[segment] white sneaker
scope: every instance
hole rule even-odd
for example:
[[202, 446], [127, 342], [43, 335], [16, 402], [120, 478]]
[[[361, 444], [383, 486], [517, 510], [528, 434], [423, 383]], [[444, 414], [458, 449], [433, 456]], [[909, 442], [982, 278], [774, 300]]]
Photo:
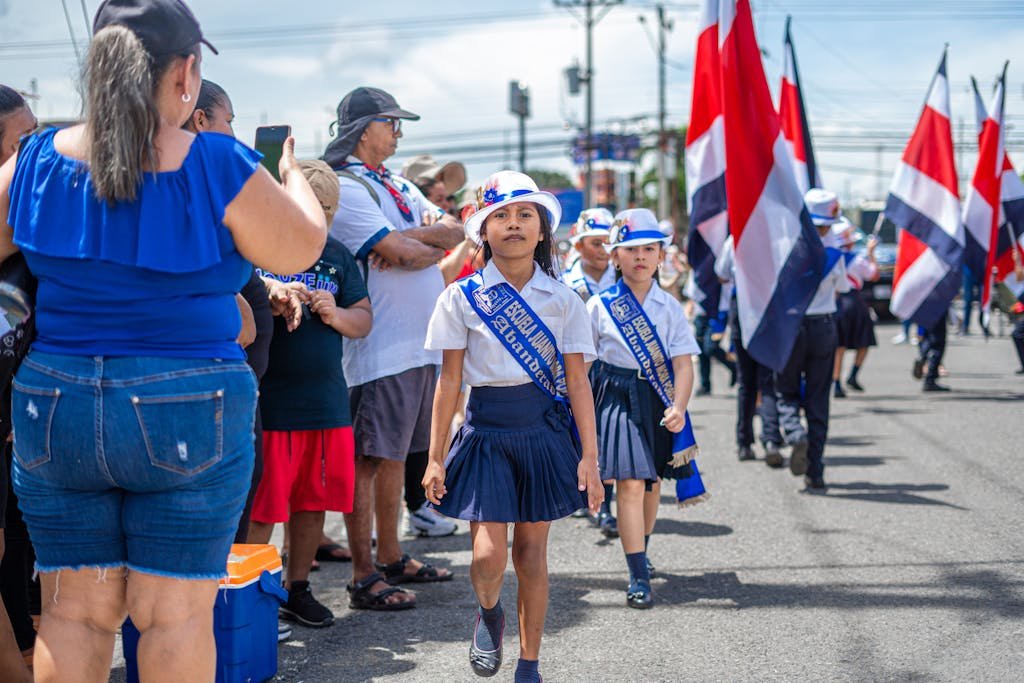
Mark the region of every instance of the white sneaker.
[[905, 344], [908, 340], [906, 334], [900, 332], [891, 339], [892, 344], [897, 345]]
[[408, 530], [411, 534], [430, 537], [440, 537], [455, 534], [458, 525], [453, 521], [444, 517], [428, 506], [425, 502], [418, 510], [409, 513], [408, 520]]

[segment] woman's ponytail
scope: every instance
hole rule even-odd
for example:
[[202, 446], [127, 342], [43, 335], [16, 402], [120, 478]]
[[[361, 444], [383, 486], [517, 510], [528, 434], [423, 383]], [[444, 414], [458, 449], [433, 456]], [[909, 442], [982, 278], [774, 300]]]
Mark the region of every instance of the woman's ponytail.
[[111, 203], [135, 200], [144, 169], [156, 170], [158, 163], [154, 140], [159, 124], [159, 114], [155, 101], [155, 67], [153, 60], [133, 31], [120, 26], [109, 26], [96, 33], [90, 44], [84, 75], [85, 88], [86, 129], [89, 142], [89, 162], [91, 178], [97, 198]]

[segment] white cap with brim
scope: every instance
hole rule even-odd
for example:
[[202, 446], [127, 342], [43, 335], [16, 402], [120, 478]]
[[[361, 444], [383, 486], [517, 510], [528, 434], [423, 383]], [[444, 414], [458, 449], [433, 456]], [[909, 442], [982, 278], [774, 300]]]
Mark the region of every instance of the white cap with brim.
[[837, 196], [834, 192], [819, 188], [811, 188], [804, 196], [804, 201], [814, 225], [820, 227], [829, 226], [838, 223], [841, 217], [840, 206]]
[[526, 202], [536, 203], [547, 211], [552, 230], [558, 226], [561, 218], [561, 205], [555, 196], [548, 192], [539, 190], [535, 182], [527, 175], [513, 171], [500, 171], [490, 176], [482, 187], [477, 189], [477, 210], [465, 220], [464, 227], [466, 235], [478, 245], [482, 244], [480, 232], [485, 220], [495, 211], [507, 205]]
[[664, 232], [653, 212], [648, 209], [639, 208], [622, 211], [615, 216], [615, 222], [610, 235], [609, 244], [604, 247], [610, 252], [619, 247], [629, 247], [640, 246], [653, 243], [660, 243], [667, 246], [671, 241], [672, 237]]
[[585, 237], [609, 237], [615, 219], [608, 209], [597, 207], [583, 210], [570, 231], [569, 241], [573, 246]]

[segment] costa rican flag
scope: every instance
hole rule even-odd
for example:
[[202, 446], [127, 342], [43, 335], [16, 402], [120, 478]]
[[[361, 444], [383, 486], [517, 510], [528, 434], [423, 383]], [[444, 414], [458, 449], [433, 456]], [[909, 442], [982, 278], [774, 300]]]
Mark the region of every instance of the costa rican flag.
[[718, 28], [718, 0], [701, 0], [692, 95], [690, 124], [687, 131], [685, 155], [685, 168], [691, 229], [687, 245], [687, 256], [693, 270], [694, 283], [699, 302], [708, 316], [715, 316], [720, 308], [721, 284], [714, 272], [714, 265], [728, 235], [728, 217], [726, 212], [725, 157], [724, 127], [722, 114], [721, 81]]
[[1007, 225], [1001, 199], [1004, 168], [1010, 164], [1004, 148], [1005, 68], [996, 88], [991, 113], [986, 112], [977, 89], [977, 82], [972, 78], [977, 110], [980, 118], [979, 153], [977, 164], [964, 206], [965, 246], [964, 263], [982, 283], [981, 303], [984, 321], [989, 318], [993, 280], [992, 271], [1003, 252], [1012, 271], [1012, 242], [1007, 232], [1000, 241], [1000, 227]]
[[916, 128], [904, 152], [891, 186], [884, 213], [900, 230], [890, 310], [899, 318], [912, 321], [926, 328], [932, 327], [946, 312], [961, 283], [965, 237], [961, 215], [950, 121], [949, 91], [945, 51], [932, 81], [926, 102]]
[[[994, 127], [998, 129], [998, 153], [1002, 158], [1002, 163], [998, 165], [998, 187], [1001, 211], [996, 228], [992, 231], [986, 264], [986, 273], [991, 277], [994, 270], [994, 282], [1015, 282], [1014, 278], [1006, 279], [1014, 272], [1014, 247], [1024, 259], [1024, 182], [1017, 173], [1005, 149], [1005, 104], [1007, 63], [996, 88], [993, 108], [998, 114], [985, 113], [983, 102], [978, 114], [984, 118], [985, 130]], [[973, 78], [976, 101], [981, 101]], [[985, 284], [992, 285], [991, 279]], [[1014, 290], [1019, 297], [1021, 293]]]
[[979, 141], [979, 157], [975, 172], [965, 198], [963, 219], [965, 228], [964, 264], [977, 280], [984, 277], [990, 241], [994, 207], [998, 202], [999, 189], [992, 184], [998, 182], [994, 159], [988, 181], [983, 173], [986, 167], [982, 160], [985, 141], [983, 136], [988, 115], [986, 107], [979, 93], [976, 80], [971, 78], [975, 102], [977, 130]]
[[738, 312], [744, 346], [757, 361], [776, 370], [784, 369], [806, 310], [824, 274], [825, 254], [823, 245], [803, 201], [803, 195], [795, 180], [792, 162], [767, 83], [754, 30], [749, 0], [720, 0], [719, 15], [726, 164], [725, 176], [730, 230], [734, 240]]
[[779, 113], [785, 138], [794, 162], [794, 171], [798, 186], [803, 193], [814, 187], [823, 187], [815, 160], [793, 43], [790, 30], [791, 18], [787, 16], [784, 43], [785, 54], [784, 65], [779, 101]]

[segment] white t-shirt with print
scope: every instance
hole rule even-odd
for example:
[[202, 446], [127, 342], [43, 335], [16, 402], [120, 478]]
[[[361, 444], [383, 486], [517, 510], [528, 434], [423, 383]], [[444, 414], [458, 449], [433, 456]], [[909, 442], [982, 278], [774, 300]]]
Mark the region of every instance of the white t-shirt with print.
[[424, 211], [442, 217], [443, 211], [428, 201], [412, 182], [396, 175], [392, 175], [392, 182], [404, 197], [411, 211], [412, 220], [406, 220], [388, 190], [369, 175], [367, 169], [353, 156], [348, 171], [364, 178], [376, 192], [380, 206], [373, 199], [364, 185], [350, 178], [340, 177], [340, 203], [329, 233], [344, 244], [356, 258], [365, 274], [373, 312], [373, 325], [369, 336], [359, 339], [344, 338], [343, 367], [347, 384], [352, 387], [418, 367], [441, 364], [441, 353], [423, 348], [427, 327], [436, 299], [444, 289], [444, 279], [436, 263], [417, 272], [395, 268], [382, 272], [366, 267], [366, 258], [373, 247], [390, 232], [407, 230], [421, 225]]

